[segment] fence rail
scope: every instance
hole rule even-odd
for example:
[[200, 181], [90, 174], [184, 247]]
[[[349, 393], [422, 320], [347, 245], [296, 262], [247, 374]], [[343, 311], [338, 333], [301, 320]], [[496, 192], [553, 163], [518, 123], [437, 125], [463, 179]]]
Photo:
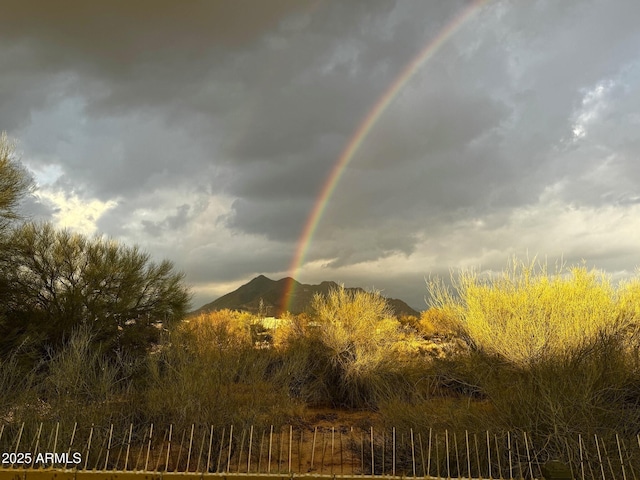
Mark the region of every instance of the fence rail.
[[604, 435], [578, 435], [572, 439], [534, 438], [525, 432], [485, 432], [385, 429], [357, 429], [350, 427], [299, 428], [291, 426], [261, 428], [228, 426], [220, 428], [195, 424], [185, 428], [131, 425], [119, 429], [112, 425], [94, 426], [64, 425], [57, 423], [0, 425], [0, 478], [53, 478], [45, 473], [56, 472], [55, 479], [78, 478], [110, 472], [120, 472], [119, 479], [143, 473], [145, 478], [200, 477], [207, 475], [237, 476], [247, 479], [258, 477], [399, 477], [442, 478], [533, 479], [551, 475], [543, 469], [553, 459], [566, 467], [572, 479], [637, 480], [640, 473], [640, 436]]

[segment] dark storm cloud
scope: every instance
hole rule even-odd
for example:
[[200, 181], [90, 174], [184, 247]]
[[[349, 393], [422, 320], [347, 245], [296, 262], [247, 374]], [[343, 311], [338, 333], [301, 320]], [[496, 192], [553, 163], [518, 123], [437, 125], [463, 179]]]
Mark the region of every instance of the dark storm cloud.
[[[510, 26], [510, 15], [526, 15], [527, 21], [511, 32], [499, 24], [495, 32], [476, 39], [477, 45], [468, 61], [460, 61], [464, 51], [443, 58], [450, 67], [439, 71], [437, 62], [425, 66], [422, 86], [430, 95], [414, 86], [407, 98], [421, 106], [411, 111], [407, 106], [396, 114], [396, 124], [389, 120], [395, 113], [390, 113], [371, 134], [357, 161], [365, 170], [368, 164], [383, 166], [385, 180], [396, 177], [398, 181], [382, 182], [364, 195], [363, 204], [370, 203], [374, 212], [379, 199], [397, 199], [395, 212], [415, 212], [406, 200], [412, 193], [393, 196], [394, 187], [401, 184], [423, 189], [413, 206], [435, 205], [439, 216], [445, 210], [471, 216], [502, 207], [512, 208], [536, 200], [549, 183], [576, 172], [576, 165], [564, 158], [558, 158], [558, 151], [566, 148], [566, 137], [571, 135], [571, 115], [584, 94], [583, 89], [591, 87], [604, 76], [615, 75], [638, 37], [632, 30], [624, 29], [611, 35], [599, 33], [595, 39], [589, 33], [594, 25], [603, 19], [612, 30], [618, 28], [617, 15], [631, 14], [631, 3], [618, 10], [597, 4], [593, 11], [578, 7], [555, 9], [555, 4], [541, 2], [528, 7], [507, 9], [503, 23]], [[581, 167], [587, 172], [602, 162], [602, 157], [581, 158]], [[345, 211], [346, 203], [354, 201], [351, 189], [335, 212]], [[412, 162], [413, 166], [404, 170], [397, 167], [398, 162]], [[354, 173], [346, 189], [357, 185], [358, 175]], [[518, 56], [535, 60], [517, 66]], [[538, 15], [528, 16], [520, 11], [530, 9]], [[577, 28], [573, 24], [576, 17], [582, 19]], [[395, 209], [390, 205], [385, 211], [386, 216]], [[617, 111], [613, 124], [619, 125], [619, 119]], [[631, 27], [626, 19], [620, 24]], [[340, 192], [334, 200], [339, 203]]]
[[76, 70], [79, 66], [100, 76], [106, 75], [115, 77], [129, 73], [137, 66], [147, 64], [165, 64], [174, 60], [195, 61], [212, 49], [240, 48], [254, 41], [288, 14], [310, 8], [313, 2], [296, 0], [272, 0], [268, 3], [245, 0], [202, 1], [190, 0], [181, 2], [149, 0], [132, 2], [118, 0], [107, 3], [66, 0], [58, 2], [9, 0], [3, 3], [2, 28], [2, 37], [7, 41], [33, 47], [33, 61], [43, 68]]
[[301, 235], [301, 229], [298, 222], [292, 221], [292, 216], [300, 221], [305, 219], [310, 208], [309, 204], [286, 199], [282, 200], [258, 201], [253, 200], [239, 199], [232, 204], [233, 214], [226, 223], [230, 227], [251, 234], [263, 235], [270, 239], [294, 241]]
[[[65, 173], [78, 182], [91, 184], [103, 196], [118, 194], [132, 195], [135, 187], [159, 188], [165, 179], [190, 178], [208, 164], [237, 163], [267, 158], [276, 165], [291, 153], [297, 153], [300, 163], [324, 150], [323, 139], [337, 132], [341, 135], [366, 111], [361, 108], [369, 101], [355, 78], [354, 88], [342, 89], [343, 74], [328, 73], [318, 76], [317, 70], [340, 46], [342, 38], [334, 34], [352, 26], [354, 13], [372, 12], [382, 4], [355, 2], [351, 6], [325, 11], [332, 24], [295, 20], [323, 8], [322, 2], [269, 2], [210, 2], [189, 2], [178, 7], [174, 2], [112, 3], [108, 6], [83, 2], [8, 4], [10, 14], [0, 19], [0, 30], [6, 43], [20, 47], [23, 60], [11, 66], [17, 77], [23, 74], [48, 76], [39, 87], [55, 76], [61, 98], [76, 98], [74, 115], [91, 115], [94, 121], [81, 134], [93, 139], [88, 145], [74, 145], [75, 151], [63, 159], [71, 168]], [[289, 182], [274, 189], [274, 183], [264, 180], [259, 190], [287, 192], [301, 182]], [[194, 136], [207, 152], [192, 152], [195, 147], [184, 140], [184, 132]], [[10, 84], [2, 98], [12, 98], [19, 88]], [[18, 119], [31, 112], [13, 110], [6, 115]], [[247, 189], [239, 184], [235, 195]], [[250, 176], [246, 180], [253, 185], [257, 181]], [[329, 166], [325, 157], [324, 176]]]
[[40, 201], [35, 196], [29, 196], [22, 201], [21, 210], [25, 219], [32, 221], [40, 221], [44, 220], [46, 221], [50, 219], [52, 215], [56, 213], [56, 209]]
[[[230, 155], [238, 159], [266, 160], [262, 165], [252, 165], [251, 173], [235, 184], [230, 192], [255, 199], [253, 206], [246, 201], [236, 203], [230, 226], [254, 233], [260, 231], [272, 239], [290, 240], [290, 234], [299, 234], [305, 218], [298, 215], [300, 185], [306, 194], [306, 206], [311, 206], [349, 138], [393, 80], [429, 36], [434, 36], [443, 25], [432, 22], [407, 24], [408, 29], [397, 26], [385, 36], [379, 37], [380, 31], [372, 27], [388, 9], [360, 17], [347, 10], [339, 22], [351, 19], [351, 25], [337, 37], [327, 35], [325, 23], [295, 43], [290, 44], [291, 55], [281, 56], [276, 60], [287, 59], [281, 68], [270, 70], [270, 90], [255, 103], [250, 118], [229, 148]], [[452, 142], [456, 134], [445, 137], [448, 121], [457, 122], [458, 136], [465, 136], [465, 125], [454, 115], [437, 122], [432, 128], [441, 130], [440, 143]], [[297, 222], [297, 228], [283, 228], [277, 217]], [[451, 15], [455, 8], [450, 6], [449, 10], [441, 13]], [[299, 61], [295, 61], [301, 52], [307, 53]], [[270, 169], [270, 174], [259, 175], [264, 169]], [[259, 215], [255, 213], [254, 206], [261, 211]], [[445, 116], [443, 104], [439, 111]], [[292, 158], [296, 166], [289, 166]], [[292, 206], [288, 209], [284, 206], [287, 202]], [[486, 118], [491, 112], [484, 112]]]
[[176, 208], [176, 213], [168, 216], [161, 221], [154, 221], [144, 220], [141, 222], [145, 232], [152, 236], [159, 236], [164, 230], [175, 231], [179, 231], [185, 228], [189, 220], [189, 214], [191, 207], [187, 203]]
[[[30, 107], [38, 106], [55, 95], [55, 90], [43, 88], [56, 80], [57, 76], [77, 76], [73, 90], [93, 96], [90, 107], [96, 104], [126, 111], [132, 104], [153, 106], [166, 102], [186, 88], [184, 84], [201, 76], [212, 64], [205, 59], [216, 57], [224, 49], [239, 49], [256, 39], [284, 15], [309, 7], [310, 3], [288, 0], [276, 0], [267, 4], [248, 1], [190, 1], [177, 3], [169, 1], [111, 2], [106, 3], [66, 0], [58, 2], [38, 1], [23, 2], [11, 0], [3, 3], [0, 19], [0, 38], [2, 42], [3, 80], [0, 86], [0, 101], [7, 118], [4, 129], [23, 123]], [[29, 97], [20, 102], [6, 101], [28, 93]]]
[[[184, 267], [189, 273], [189, 281], [207, 283], [212, 281], [219, 282], [236, 281], [240, 279], [250, 278], [262, 272], [281, 272], [277, 279], [286, 276], [281, 267], [290, 261], [290, 252], [270, 245], [270, 250], [250, 248], [244, 249], [240, 248], [228, 249], [217, 246], [198, 250], [199, 257], [195, 258], [190, 258], [183, 262]], [[242, 255], [239, 255], [239, 250], [242, 250]], [[206, 261], [201, 260], [206, 257]]]

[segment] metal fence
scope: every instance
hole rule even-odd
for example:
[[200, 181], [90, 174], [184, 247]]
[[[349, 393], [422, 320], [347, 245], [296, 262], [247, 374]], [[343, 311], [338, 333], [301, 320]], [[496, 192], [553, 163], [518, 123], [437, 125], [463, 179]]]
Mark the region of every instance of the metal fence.
[[578, 435], [574, 438], [533, 437], [525, 432], [484, 432], [389, 429], [358, 429], [350, 427], [296, 427], [268, 428], [192, 425], [179, 429], [172, 425], [160, 427], [156, 425], [117, 427], [113, 425], [94, 426], [64, 425], [59, 423], [7, 424], [0, 426], [1, 479], [11, 474], [13, 478], [28, 478], [38, 472], [72, 472], [81, 473], [120, 472], [125, 478], [131, 473], [149, 473], [148, 478], [176, 473], [186, 476], [229, 475], [244, 477], [264, 476], [359, 477], [366, 476], [509, 479], [530, 479], [543, 477], [544, 465], [553, 460], [565, 466], [572, 478], [637, 480], [640, 470], [640, 436], [624, 436], [614, 433], [606, 435]]

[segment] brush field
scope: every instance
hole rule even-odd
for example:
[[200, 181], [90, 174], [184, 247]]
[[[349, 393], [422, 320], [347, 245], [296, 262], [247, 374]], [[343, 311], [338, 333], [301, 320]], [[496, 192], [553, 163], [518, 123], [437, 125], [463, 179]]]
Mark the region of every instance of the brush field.
[[314, 299], [314, 315], [284, 315], [274, 328], [266, 328], [260, 316], [225, 310], [190, 318], [164, 334], [163, 340], [144, 357], [104, 356], [91, 347], [92, 332], [86, 328], [76, 330], [63, 348], [53, 352], [35, 366], [23, 362], [18, 350], [0, 364], [0, 419], [7, 428], [53, 420], [66, 425], [114, 425], [123, 432], [131, 425], [173, 425], [177, 432], [194, 425], [210, 425], [219, 430], [232, 424], [238, 430], [293, 427], [310, 431], [317, 427], [355, 428], [365, 432], [370, 428], [424, 431], [431, 429], [457, 433], [460, 439], [468, 432], [527, 432], [534, 444], [545, 444], [550, 451], [578, 451], [574, 440], [577, 434], [632, 438], [640, 432], [640, 383], [638, 325], [640, 314], [640, 279], [614, 285], [608, 277], [580, 266], [549, 271], [544, 265], [514, 261], [503, 272], [489, 276], [467, 271], [454, 275], [450, 286], [437, 279], [427, 284], [432, 306], [419, 317], [394, 318], [383, 298], [374, 293], [351, 292], [340, 287]]

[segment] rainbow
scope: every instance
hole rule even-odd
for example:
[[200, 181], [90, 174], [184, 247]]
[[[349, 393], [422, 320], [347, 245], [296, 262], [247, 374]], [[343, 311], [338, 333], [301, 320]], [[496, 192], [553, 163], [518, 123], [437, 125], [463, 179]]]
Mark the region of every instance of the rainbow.
[[289, 311], [295, 288], [294, 279], [304, 260], [313, 236], [326, 207], [345, 169], [352, 159], [373, 127], [398, 94], [413, 76], [440, 48], [445, 42], [489, 0], [475, 0], [442, 29], [435, 38], [431, 40], [394, 80], [390, 86], [369, 112], [357, 129], [333, 167], [317, 198], [299, 239], [296, 250], [288, 271], [289, 280], [282, 299], [282, 311]]

